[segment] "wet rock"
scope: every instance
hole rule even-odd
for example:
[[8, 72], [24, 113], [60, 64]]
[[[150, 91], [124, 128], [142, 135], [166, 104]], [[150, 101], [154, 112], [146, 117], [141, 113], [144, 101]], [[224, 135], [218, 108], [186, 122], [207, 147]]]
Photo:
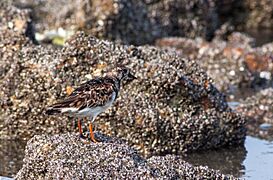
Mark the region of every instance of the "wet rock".
[[16, 65], [16, 64], [13, 59], [13, 53], [17, 51], [23, 46], [27, 44], [27, 43], [31, 43], [27, 36], [32, 36], [31, 32], [27, 30], [31, 27], [30, 26], [31, 22], [29, 12], [28, 10], [19, 10], [19, 9], [12, 6], [7, 2], [9, 1], [1, 1], [0, 4], [1, 8], [0, 9], [0, 14], [1, 18], [0, 23], [0, 49], [1, 47], [0, 56], [0, 79], [2, 79], [4, 75], [10, 71], [12, 71]]
[[133, 46], [125, 46], [106, 41], [101, 41], [83, 33], [79, 33], [69, 40], [64, 48], [60, 50], [49, 47], [34, 46], [24, 47], [13, 55], [18, 64], [12, 76], [7, 74], [3, 82], [15, 81], [13, 85], [0, 89], [5, 100], [1, 105], [1, 114], [0, 118], [2, 127], [0, 133], [10, 137], [22, 136], [30, 137], [34, 134], [64, 132], [73, 129], [72, 125], [73, 121], [65, 117], [48, 117], [43, 114], [45, 107], [61, 99], [75, 87], [93, 77], [101, 75], [115, 67], [121, 65], [127, 66], [133, 70], [138, 79], [122, 89], [119, 97], [113, 108], [100, 116], [96, 122], [99, 130], [110, 135], [125, 138], [132, 145], [145, 155], [175, 153], [182, 153], [199, 149], [216, 148], [227, 145], [243, 144], [245, 138], [244, 119], [229, 108], [224, 96], [213, 85], [210, 78], [206, 74], [194, 61], [180, 58], [172, 51], [163, 50], [150, 46], [137, 47]]
[[272, 140], [273, 130], [273, 98], [272, 100], [273, 94], [273, 89], [269, 88], [261, 91], [253, 96], [246, 99], [246, 100], [242, 101], [240, 105], [236, 108], [237, 111], [241, 113], [247, 117], [247, 122], [248, 134], [262, 138]]
[[[136, 0], [106, 0], [102, 1], [98, 0], [86, 1], [74, 0], [64, 0], [58, 1], [50, 0], [46, 1], [24, 0], [13, 0], [13, 4], [21, 8], [29, 8], [33, 10], [32, 15], [36, 25], [36, 29], [41, 33], [46, 30], [56, 30], [60, 28], [67, 30], [84, 30], [99, 38], [106, 38], [110, 40], [117, 40], [127, 44], [131, 44], [140, 45], [154, 42], [157, 38], [169, 36], [180, 36], [193, 38], [197, 36], [201, 36], [210, 41], [214, 36], [217, 29], [226, 24], [231, 32], [235, 29], [239, 30], [251, 28], [265, 28], [272, 29], [272, 3], [270, 0], [242, 1], [224, 0], [226, 1], [212, 0], [208, 1], [192, 0], [180, 0], [176, 1], [168, 0], [144, 0], [140, 1]], [[227, 31], [224, 35], [231, 33]]]
[[3, 139], [2, 138], [1, 136], [0, 143], [0, 163], [1, 161], [0, 170], [0, 175], [1, 173], [0, 180], [2, 180], [2, 176], [13, 177], [14, 177], [21, 168], [23, 164], [24, 152], [26, 141], [18, 140], [14, 140], [16, 141]]
[[273, 29], [273, 21], [272, 17], [273, 11], [273, 2], [270, 0], [266, 0], [254, 1], [248, 0], [246, 1], [245, 2], [245, 8], [247, 12], [246, 18], [244, 23], [245, 23], [247, 28], [258, 28], [256, 27]]
[[216, 87], [228, 94], [235, 94], [237, 90], [248, 88], [258, 89], [270, 86], [273, 84], [272, 77], [273, 70], [272, 62], [273, 64], [272, 44], [267, 44], [261, 47], [253, 48], [254, 43], [254, 39], [241, 33], [232, 33], [226, 41], [216, 38], [210, 43], [200, 38], [193, 39], [181, 38], [164, 38], [157, 41], [157, 45], [161, 47], [172, 48], [182, 57], [193, 59], [197, 59], [198, 64], [205, 69], [210, 77], [214, 80]]
[[36, 26], [37, 31], [42, 32], [46, 30], [50, 30], [62, 28], [68, 31], [75, 30], [73, 31], [83, 30], [99, 38], [103, 38], [120, 41], [127, 44], [141, 44], [153, 42], [155, 38], [159, 37], [161, 34], [157, 24], [151, 20], [148, 16], [147, 6], [142, 1], [134, 0], [108, 0], [104, 1], [98, 0], [86, 1], [76, 0], [78, 1], [71, 0], [53, 1], [55, 0], [43, 1], [34, 1], [30, 0], [26, 1], [22, 0], [15, 0], [14, 4], [22, 8], [27, 7], [33, 9], [33, 16]]
[[47, 136], [45, 135], [39, 136], [34, 136], [28, 143], [26, 149], [26, 153], [23, 166], [16, 176], [16, 179], [89, 179], [102, 179], [106, 178], [131, 179], [149, 179], [153, 178], [194, 179], [237, 179], [229, 175], [220, 174], [219, 171], [214, 170], [201, 166], [193, 166], [182, 160], [177, 156], [153, 157], [149, 159], [144, 159], [133, 149], [126, 144], [116, 139], [108, 138], [103, 142], [95, 144], [94, 143], [86, 144], [81, 141], [78, 135], [74, 134], [66, 134], [62, 135]]
[[207, 40], [211, 40], [214, 35], [215, 30], [218, 29], [221, 24], [219, 17], [218, 10], [219, 7], [217, 1], [214, 0], [210, 1], [203, 1], [195, 0], [191, 1], [183, 0], [174, 1], [168, 0], [161, 0], [157, 1], [145, 0], [144, 2], [148, 5], [148, 9], [150, 14], [150, 17], [159, 24], [163, 33], [161, 37], [172, 36], [183, 36], [192, 38], [197, 36], [201, 36]]
[[180, 0], [175, 2], [168, 0], [155, 1], [119, 0], [115, 1], [111, 0], [101, 1], [102, 0], [82, 1], [65, 0], [59, 1], [48, 0], [50, 1], [15, 0], [14, 4], [23, 8], [25, 7], [33, 9], [33, 18], [36, 23], [36, 29], [40, 32], [45, 30], [49, 30], [61, 28], [69, 30], [83, 30], [99, 38], [106, 38], [112, 40], [117, 40], [127, 44], [133, 44], [137, 45], [151, 43], [156, 39], [160, 37], [171, 36], [184, 36], [189, 37], [202, 36], [208, 39], [212, 38], [215, 30], [219, 27], [220, 21], [217, 12], [219, 8], [215, 0], [211, 1], [187, 0]]

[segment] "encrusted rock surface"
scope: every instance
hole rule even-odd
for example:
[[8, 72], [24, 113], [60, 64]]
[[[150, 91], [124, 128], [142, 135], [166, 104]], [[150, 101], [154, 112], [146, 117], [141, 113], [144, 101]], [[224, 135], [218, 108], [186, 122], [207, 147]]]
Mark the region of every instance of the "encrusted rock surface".
[[269, 123], [273, 124], [273, 89], [271, 88], [269, 88], [261, 91], [253, 96], [246, 99], [247, 100], [242, 101], [240, 105], [238, 106], [236, 110], [246, 115], [247, 117], [255, 119], [258, 121]]
[[222, 174], [218, 171], [201, 166], [193, 166], [182, 160], [177, 156], [154, 157], [147, 159], [142, 158], [135, 150], [119, 140], [105, 137], [100, 134], [96, 134], [104, 139], [103, 142], [86, 144], [81, 141], [78, 135], [74, 134], [62, 134], [64, 135], [45, 136], [47, 135], [38, 136], [34, 136], [27, 144], [23, 167], [18, 173], [15, 178], [19, 180], [24, 179], [99, 179], [109, 178], [118, 179], [171, 179], [237, 179], [232, 176]]
[[247, 14], [245, 17], [243, 24], [245, 24], [247, 28], [258, 28], [256, 27], [273, 29], [273, 1], [269, 0], [260, 0], [254, 1], [250, 0], [246, 0], [244, 3], [245, 7], [245, 11]]
[[215, 0], [211, 1], [187, 0], [172, 1], [168, 0], [152, 1], [148, 0], [104, 0], [80, 1], [68, 0], [57, 1], [51, 0], [46, 1], [20, 0], [14, 0], [14, 4], [20, 7], [27, 7], [33, 9], [33, 17], [38, 31], [61, 28], [68, 29], [83, 30], [97, 37], [122, 41], [122, 43], [139, 45], [153, 42], [157, 38], [167, 36], [185, 36], [189, 37], [202, 36], [210, 40], [213, 36], [214, 32], [220, 25], [220, 20], [217, 13], [218, 5]]
[[151, 20], [148, 16], [147, 6], [142, 1], [136, 0], [103, 0], [105, 1], [97, 0], [88, 1], [76, 0], [63, 0], [59, 1], [51, 0], [46, 1], [20, 0], [15, 0], [14, 4], [20, 7], [27, 7], [32, 9], [37, 31], [41, 32], [45, 30], [49, 30], [61, 28], [68, 30], [84, 30], [90, 34], [99, 38], [103, 38], [120, 41], [127, 44], [139, 44], [150, 43], [162, 35], [162, 33], [156, 22]]
[[157, 45], [161, 47], [172, 48], [181, 56], [186, 58], [195, 59], [201, 67], [205, 69], [210, 77], [214, 80], [216, 87], [229, 94], [233, 94], [240, 89], [247, 88], [259, 89], [273, 85], [273, 55], [272, 51], [273, 47], [272, 43], [267, 44], [253, 49], [254, 39], [241, 33], [235, 33], [231, 34], [228, 38], [228, 41], [224, 41], [220, 39], [216, 38], [211, 42], [207, 42], [200, 38], [193, 39], [181, 38], [165, 38], [157, 41]]
[[23, 162], [25, 146], [27, 142], [26, 141], [22, 141], [16, 140], [18, 141], [13, 141], [1, 138], [0, 141], [0, 179], [2, 180], [2, 176], [14, 177], [21, 168], [23, 164]]
[[259, 136], [260, 138], [264, 138], [272, 141], [273, 129], [273, 89], [269, 88], [261, 91], [243, 101], [241, 101], [241, 104], [235, 110], [241, 113], [247, 117], [247, 123], [246, 123], [248, 131], [248, 134], [255, 136]]
[[12, 75], [6, 74], [2, 83], [14, 82], [13, 84], [0, 89], [5, 101], [1, 102], [1, 135], [29, 137], [34, 134], [59, 132], [63, 132], [72, 129], [72, 120], [65, 117], [48, 117], [43, 114], [44, 108], [66, 95], [66, 91], [93, 77], [104, 73], [119, 65], [124, 65], [130, 67], [139, 79], [123, 88], [117, 101], [110, 110], [96, 121], [99, 130], [111, 135], [125, 138], [145, 155], [173, 153], [220, 147], [225, 145], [242, 144], [245, 138], [244, 119], [229, 108], [224, 97], [211, 83], [205, 72], [192, 60], [180, 58], [172, 51], [166, 51], [150, 46], [139, 47], [118, 45], [107, 41], [102, 41], [78, 32], [66, 45], [62, 50], [30, 45], [23, 47], [13, 55], [17, 65]]

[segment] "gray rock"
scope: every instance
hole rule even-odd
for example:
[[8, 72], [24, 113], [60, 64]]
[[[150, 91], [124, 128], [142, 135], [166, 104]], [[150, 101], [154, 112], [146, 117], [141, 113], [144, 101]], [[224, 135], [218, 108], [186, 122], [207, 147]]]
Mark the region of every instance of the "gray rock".
[[[136, 151], [120, 141], [116, 139], [108, 138], [103, 142], [86, 144], [81, 141], [78, 135], [74, 134], [62, 134], [64, 135], [45, 136], [47, 135], [35, 136], [28, 142], [26, 149], [26, 153], [23, 166], [16, 176], [15, 179], [71, 179], [152, 179], [222, 179], [237, 179], [229, 175], [224, 175], [215, 170], [210, 169], [202, 166], [193, 166], [176, 156], [154, 157], [147, 159], [143, 159]], [[103, 135], [98, 134], [102, 137]]]

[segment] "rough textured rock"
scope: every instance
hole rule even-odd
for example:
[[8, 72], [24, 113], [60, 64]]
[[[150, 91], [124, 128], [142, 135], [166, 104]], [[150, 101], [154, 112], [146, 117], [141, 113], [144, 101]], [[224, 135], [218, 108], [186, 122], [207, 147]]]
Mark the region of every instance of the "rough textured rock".
[[157, 41], [157, 45], [161, 47], [169, 47], [174, 48], [179, 55], [186, 58], [195, 59], [201, 67], [205, 69], [210, 77], [214, 80], [216, 87], [228, 94], [235, 94], [239, 89], [250, 88], [257, 89], [267, 87], [273, 84], [272, 76], [273, 70], [273, 55], [272, 51], [273, 47], [271, 43], [265, 45], [260, 47], [254, 48], [252, 46], [255, 40], [241, 33], [233, 33], [228, 37], [228, 41], [224, 41], [219, 39], [215, 39], [210, 43], [198, 38], [194, 39], [180, 38], [165, 38]]
[[255, 136], [259, 136], [261, 138], [272, 140], [273, 130], [273, 97], [273, 88], [268, 88], [270, 89], [265, 89], [241, 102], [241, 104], [235, 110], [241, 113], [247, 117], [247, 122], [248, 134]]
[[121, 41], [127, 44], [144, 44], [153, 42], [157, 38], [167, 36], [179, 36], [194, 37], [198, 35], [208, 39], [212, 38], [215, 31], [221, 24], [217, 11], [221, 9], [222, 5], [218, 7], [217, 1], [181, 0], [177, 1], [163, 0], [158, 1], [120, 0], [115, 1], [111, 0], [102, 1], [98, 0], [86, 1], [78, 1], [69, 0], [55, 1], [51, 0], [47, 1], [19, 0], [15, 0], [14, 4], [20, 7], [27, 7], [33, 9], [33, 16], [38, 31], [61, 28], [68, 29], [84, 30], [89, 33], [97, 37]]
[[24, 152], [26, 141], [18, 141], [20, 140], [14, 141], [4, 139], [0, 139], [0, 179], [2, 180], [2, 176], [14, 177], [21, 168], [23, 164]]
[[212, 39], [216, 30], [223, 24], [228, 24], [228, 29], [232, 31], [236, 29], [242, 30], [248, 28], [272, 28], [273, 23], [272, 18], [273, 8], [271, 0], [241, 1], [227, 0], [223, 1], [219, 0], [202, 1], [198, 0], [180, 0], [176, 1], [168, 0], [111, 0], [88, 0], [80, 1], [66, 0], [58, 1], [50, 0], [46, 1], [24, 0], [13, 0], [14, 4], [22, 8], [31, 8], [33, 11], [32, 16], [36, 24], [36, 28], [39, 32], [47, 30], [62, 28], [66, 29], [83, 30], [97, 37], [121, 41], [127, 44], [144, 44], [153, 42], [156, 38], [170, 36], [183, 36], [193, 38], [197, 36], [202, 36], [208, 40]]
[[148, 7], [148, 10], [151, 18], [159, 24], [163, 35], [160, 37], [171, 36], [183, 36], [192, 38], [197, 36], [201, 36], [209, 41], [214, 35], [215, 30], [220, 27], [221, 23], [217, 12], [219, 7], [217, 1], [217, 0], [208, 1], [190, 0], [192, 1], [184, 0], [173, 1], [171, 0], [161, 0], [157, 1], [151, 0], [144, 0]]
[[64, 132], [72, 128], [72, 121], [64, 117], [48, 117], [43, 114], [44, 108], [55, 101], [64, 97], [66, 91], [93, 77], [104, 73], [119, 65], [124, 65], [130, 67], [139, 79], [123, 88], [115, 105], [106, 114], [99, 116], [97, 126], [99, 130], [111, 135], [125, 138], [145, 155], [183, 152], [201, 149], [215, 148], [226, 145], [240, 144], [244, 142], [245, 134], [244, 119], [230, 109], [227, 104], [224, 97], [210, 82], [206, 74], [194, 61], [180, 58], [173, 51], [164, 51], [150, 46], [139, 47], [118, 45], [107, 41], [101, 41], [85, 34], [79, 33], [70, 40], [63, 49], [59, 50], [37, 46], [30, 46], [24, 47], [14, 55], [18, 65], [13, 74], [6, 74], [2, 83], [15, 82], [10, 86], [0, 89], [5, 100], [1, 105], [1, 118], [2, 124], [1, 134], [11, 137], [21, 136], [28, 137], [38, 133]]
[[120, 141], [116, 139], [107, 138], [100, 135], [100, 137], [104, 138], [104, 142], [93, 144], [95, 143], [85, 144], [80, 140], [78, 135], [72, 134], [63, 134], [65, 135], [44, 136], [46, 135], [36, 136], [29, 141], [26, 148], [26, 154], [24, 160], [24, 164], [21, 170], [17, 173], [16, 179], [72, 179], [102, 179], [106, 178], [131, 179], [149, 179], [153, 178], [182, 179], [237, 179], [229, 175], [220, 174], [219, 171], [212, 170], [206, 167], [200, 166], [193, 166], [176, 156], [154, 157], [147, 159], [143, 159], [136, 151]]
[[33, 9], [33, 16], [36, 26], [37, 31], [41, 32], [47, 30], [62, 28], [69, 30], [71, 29], [78, 30], [83, 30], [99, 38], [105, 38], [120, 41], [127, 44], [141, 44], [153, 42], [157, 37], [161, 36], [161, 31], [157, 24], [151, 20], [148, 16], [147, 6], [142, 1], [134, 0], [91, 0], [93, 1], [85, 0], [76, 0], [78, 1], [70, 0], [55, 1], [53, 0], [46, 1], [20, 0], [15, 0], [14, 4], [20, 7], [27, 7]]
[[31, 23], [29, 12], [28, 10], [20, 10], [12, 6], [6, 2], [1, 1], [0, 4], [1, 8], [0, 9], [0, 17], [1, 15], [0, 24], [0, 49], [1, 47], [0, 56], [0, 79], [2, 79], [4, 75], [10, 73], [8, 72], [13, 70], [16, 65], [16, 64], [13, 59], [13, 53], [17, 51], [23, 46], [28, 43], [31, 43], [29, 39], [25, 36], [29, 36], [34, 35], [29, 31], [30, 27], [30, 23]]
[[246, 16], [244, 23], [245, 24], [247, 28], [258, 28], [256, 27], [273, 29], [273, 1], [269, 0], [264, 0], [256, 1], [248, 0], [246, 1], [245, 2], [245, 8], [247, 13]]

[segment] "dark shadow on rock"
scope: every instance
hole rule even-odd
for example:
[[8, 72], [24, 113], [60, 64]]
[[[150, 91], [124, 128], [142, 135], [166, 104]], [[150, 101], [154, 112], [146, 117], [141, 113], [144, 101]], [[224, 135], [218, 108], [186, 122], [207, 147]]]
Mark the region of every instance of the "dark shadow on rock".
[[6, 176], [11, 177], [15, 176], [18, 171], [22, 168], [24, 155], [24, 150], [26, 145], [26, 141], [22, 140], [10, 140], [0, 139], [0, 175], [2, 176]]

